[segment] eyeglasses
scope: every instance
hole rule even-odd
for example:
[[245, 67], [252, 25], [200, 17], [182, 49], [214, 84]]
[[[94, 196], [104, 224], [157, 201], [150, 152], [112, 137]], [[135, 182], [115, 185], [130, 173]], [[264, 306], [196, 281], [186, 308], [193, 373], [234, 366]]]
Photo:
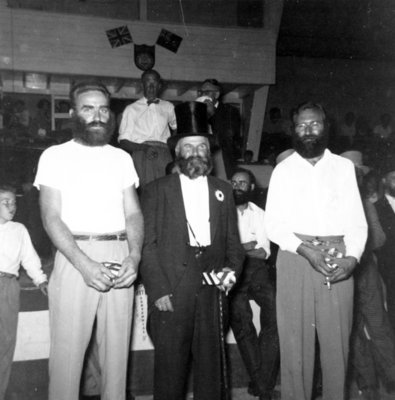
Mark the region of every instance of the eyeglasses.
[[17, 202], [16, 201], [6, 200], [1, 200], [0, 203], [1, 204], [7, 207], [14, 206], [18, 205], [17, 204]]
[[300, 123], [295, 125], [295, 129], [298, 131], [305, 131], [308, 129], [306, 128], [311, 128], [311, 130], [316, 130], [322, 127], [323, 125], [324, 124], [320, 121], [313, 121], [309, 123]]
[[230, 182], [233, 188], [234, 188], [238, 187], [242, 189], [246, 189], [248, 188], [250, 183], [248, 181], [242, 180], [237, 181], [235, 180], [231, 180], [231, 182]]

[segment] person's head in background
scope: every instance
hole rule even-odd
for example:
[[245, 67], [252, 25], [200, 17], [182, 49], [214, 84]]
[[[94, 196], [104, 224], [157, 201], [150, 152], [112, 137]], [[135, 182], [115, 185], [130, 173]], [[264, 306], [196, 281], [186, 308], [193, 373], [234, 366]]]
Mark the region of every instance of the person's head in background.
[[361, 193], [362, 199], [368, 200], [372, 203], [374, 203], [381, 198], [383, 190], [382, 184], [376, 171], [370, 170], [364, 177], [362, 183], [361, 189]]
[[199, 97], [203, 96], [207, 96], [210, 97], [214, 105], [218, 102], [222, 92], [222, 89], [220, 83], [215, 79], [206, 79], [202, 84], [199, 90], [198, 91], [198, 95]]
[[157, 99], [159, 95], [162, 88], [162, 80], [160, 74], [155, 70], [151, 69], [146, 71], [141, 75], [141, 79], [143, 88], [144, 97], [148, 100], [153, 100]]
[[15, 215], [17, 207], [16, 200], [16, 190], [12, 185], [4, 184], [0, 183], [0, 223], [1, 225], [13, 219]]
[[240, 168], [236, 168], [233, 174], [230, 182], [232, 186], [233, 190], [234, 199], [236, 206], [240, 206], [245, 205], [251, 200], [253, 190], [255, 189], [255, 177], [252, 172], [246, 169]]
[[246, 163], [250, 163], [254, 160], [253, 159], [254, 154], [252, 150], [246, 150], [244, 154], [244, 162]]

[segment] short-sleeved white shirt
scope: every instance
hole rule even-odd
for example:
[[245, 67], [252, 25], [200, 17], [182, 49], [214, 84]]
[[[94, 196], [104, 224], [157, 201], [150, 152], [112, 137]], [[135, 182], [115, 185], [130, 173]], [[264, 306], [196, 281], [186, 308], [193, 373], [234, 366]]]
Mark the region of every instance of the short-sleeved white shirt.
[[176, 118], [173, 103], [159, 99], [159, 104], [147, 104], [147, 99], [143, 97], [125, 108], [120, 125], [118, 141], [125, 139], [137, 143], [143, 143], [147, 141], [157, 141], [165, 143], [170, 136], [170, 132], [169, 125], [172, 129], [176, 129]]
[[123, 200], [123, 190], [133, 185], [137, 188], [139, 182], [131, 156], [122, 150], [109, 145], [92, 147], [83, 145], [72, 140], [65, 143], [48, 148], [41, 156], [34, 185], [39, 188], [43, 185], [59, 190], [61, 194], [61, 218], [72, 232], [88, 232], [101, 234], [119, 231], [125, 229], [125, 220]]

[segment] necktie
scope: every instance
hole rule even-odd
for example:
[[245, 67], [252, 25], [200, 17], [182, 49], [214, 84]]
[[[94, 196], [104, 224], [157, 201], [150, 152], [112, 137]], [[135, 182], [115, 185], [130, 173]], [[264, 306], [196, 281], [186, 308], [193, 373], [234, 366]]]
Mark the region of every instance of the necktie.
[[159, 103], [159, 99], [157, 97], [156, 99], [148, 100], [147, 101], [147, 105], [149, 106], [151, 104], [157, 104]]

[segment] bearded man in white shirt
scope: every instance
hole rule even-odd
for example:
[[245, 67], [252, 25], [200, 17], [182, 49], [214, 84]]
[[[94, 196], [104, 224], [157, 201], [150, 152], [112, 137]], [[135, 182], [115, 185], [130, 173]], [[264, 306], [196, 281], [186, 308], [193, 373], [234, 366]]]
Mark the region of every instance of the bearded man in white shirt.
[[39, 187], [41, 212], [44, 226], [57, 251], [49, 284], [49, 305], [51, 340], [49, 363], [49, 400], [78, 400], [84, 357], [91, 337], [95, 334], [101, 375], [101, 400], [125, 400], [126, 380], [134, 296], [133, 283], [137, 276], [143, 237], [143, 220], [136, 189], [139, 181], [130, 156], [122, 150], [108, 145], [114, 129], [114, 119], [109, 107], [110, 94], [104, 85], [94, 82], [81, 82], [71, 89], [70, 98], [72, 107], [70, 113], [73, 123], [73, 139], [65, 143], [48, 148], [41, 155], [34, 184]]
[[[276, 320], [275, 295], [275, 279], [266, 260], [270, 255], [270, 244], [265, 229], [265, 211], [250, 201], [255, 185], [255, 177], [251, 172], [242, 168], [237, 168], [231, 180], [238, 218], [238, 227], [241, 241], [246, 253], [246, 258], [241, 276], [230, 295], [230, 324], [237, 342], [239, 350], [250, 378], [248, 392], [262, 400], [271, 400], [276, 382], [279, 364], [279, 345]], [[260, 331], [258, 335], [253, 322], [253, 315], [249, 300], [254, 300], [260, 308]]]
[[118, 141], [123, 149], [132, 154], [137, 173], [139, 177], [141, 186], [151, 181], [160, 177], [165, 176], [165, 170], [166, 166], [172, 159], [167, 143], [167, 139], [172, 135], [170, 129], [176, 130], [176, 121], [173, 104], [158, 97], [162, 87], [161, 75], [156, 70], [148, 70], [143, 73], [141, 77], [144, 95], [145, 96], [125, 108], [120, 125]]
[[323, 400], [342, 400], [345, 396], [345, 383], [353, 309], [353, 281], [352, 274], [363, 252], [367, 236], [367, 225], [359, 193], [353, 164], [348, 160], [333, 154], [327, 149], [328, 129], [325, 112], [319, 104], [305, 103], [296, 108], [293, 118], [294, 126], [293, 143], [295, 152], [277, 166], [273, 172], [270, 182], [266, 207], [266, 227], [269, 239], [280, 246], [277, 261], [277, 319], [280, 342], [281, 364], [281, 396], [283, 400], [310, 400], [313, 382], [315, 339], [317, 334], [320, 346], [320, 355], [323, 378]]
[[[203, 284], [203, 273], [231, 273], [240, 274], [244, 257], [244, 252], [238, 235], [236, 210], [230, 185], [226, 182], [211, 176], [212, 162], [210, 151], [212, 136], [208, 132], [206, 105], [202, 103], [188, 102], [175, 106], [179, 133], [169, 139], [169, 146], [175, 146], [176, 162], [181, 171], [153, 181], [143, 189], [141, 202], [145, 221], [145, 236], [141, 268], [142, 279], [148, 296], [148, 329], [155, 348], [154, 371], [154, 400], [185, 400], [190, 360], [193, 361], [194, 400], [220, 400], [227, 390], [225, 375], [223, 328], [221, 316], [226, 320], [227, 298], [215, 285]], [[229, 282], [219, 287], [227, 291], [231, 289], [234, 282]]]

